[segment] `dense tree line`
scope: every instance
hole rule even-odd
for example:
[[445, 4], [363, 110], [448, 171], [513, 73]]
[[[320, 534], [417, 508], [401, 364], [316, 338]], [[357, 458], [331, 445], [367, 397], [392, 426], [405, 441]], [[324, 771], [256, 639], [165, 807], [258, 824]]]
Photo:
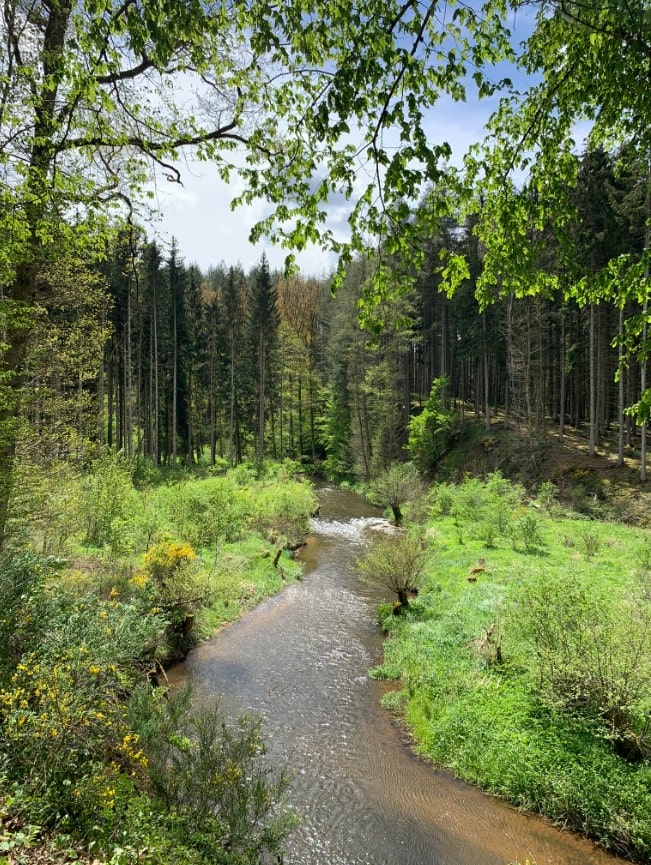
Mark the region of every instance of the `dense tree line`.
[[[540, 268], [583, 289], [521, 295], [496, 290], [493, 302], [480, 308], [477, 294], [484, 255], [471, 219], [462, 224], [449, 219], [426, 241], [424, 264], [413, 273], [409, 291], [394, 292], [382, 305], [383, 329], [376, 337], [359, 325], [358, 306], [379, 264], [369, 256], [352, 261], [336, 297], [331, 296], [329, 281], [271, 273], [265, 257], [249, 270], [221, 263], [205, 273], [186, 263], [175, 241], [167, 250], [127, 227], [115, 237], [102, 264], [93, 268], [74, 261], [53, 268], [48, 290], [57, 300], [42, 323], [43, 339], [31, 358], [26, 443], [45, 442], [47, 447], [32, 450], [55, 457], [67, 452], [80, 460], [99, 443], [158, 464], [205, 462], [235, 465], [246, 459], [293, 458], [322, 463], [331, 477], [373, 477], [410, 454], [427, 474], [440, 456], [430, 437], [424, 457], [408, 447], [412, 418], [432, 406], [482, 417], [488, 429], [495, 419], [539, 433], [555, 424], [561, 439], [567, 424], [588, 429], [592, 453], [605, 433], [619, 427], [621, 461], [625, 445], [636, 445], [636, 420], [624, 410], [638, 401], [644, 386], [633, 333], [643, 308], [636, 298], [590, 294], [589, 285], [599, 285], [610, 262], [642, 259], [649, 188], [641, 165], [618, 166], [616, 156], [599, 149], [584, 154], [574, 199], [575, 219], [563, 239], [548, 229], [538, 243]], [[446, 295], [441, 253], [462, 253], [469, 266], [455, 294]], [[570, 243], [574, 272], [569, 274], [564, 244]], [[404, 272], [405, 262], [394, 258], [395, 273]]]

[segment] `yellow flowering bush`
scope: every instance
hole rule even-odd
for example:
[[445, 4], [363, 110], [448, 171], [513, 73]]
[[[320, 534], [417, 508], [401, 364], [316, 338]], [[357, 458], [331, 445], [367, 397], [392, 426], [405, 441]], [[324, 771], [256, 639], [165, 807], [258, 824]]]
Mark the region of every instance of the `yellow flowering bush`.
[[190, 635], [195, 611], [202, 604], [208, 601], [210, 594], [209, 583], [194, 549], [188, 543], [166, 540], [153, 545], [143, 556], [141, 564], [130, 581], [132, 588], [141, 593], [147, 600], [151, 609], [164, 614], [168, 622], [167, 636], [169, 656], [178, 657], [185, 655], [191, 643]]
[[[96, 821], [114, 803], [116, 784], [108, 775], [124, 776], [132, 784], [146, 774], [147, 760], [128, 722], [125, 697], [138, 681], [145, 678], [165, 623], [135, 602], [124, 603], [115, 598], [103, 600], [95, 594], [68, 594], [57, 585], [56, 591], [43, 588], [38, 597], [38, 616], [32, 616], [34, 598], [27, 596], [12, 612], [26, 630], [32, 620], [31, 650], [22, 652], [15, 663], [0, 671], [0, 762], [3, 756], [8, 775], [29, 801], [38, 802], [38, 819], [46, 822], [63, 807], [69, 815]], [[101, 780], [90, 783], [94, 775]]]
[[196, 553], [190, 545], [186, 543], [170, 541], [164, 541], [151, 546], [143, 557], [142, 568], [138, 573], [154, 580], [157, 584], [162, 585], [171, 578], [184, 566], [194, 561], [197, 557]]

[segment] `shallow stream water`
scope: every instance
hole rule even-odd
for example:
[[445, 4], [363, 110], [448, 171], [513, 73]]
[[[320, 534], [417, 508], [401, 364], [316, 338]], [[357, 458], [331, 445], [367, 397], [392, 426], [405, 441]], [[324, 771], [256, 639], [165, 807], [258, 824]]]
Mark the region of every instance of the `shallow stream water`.
[[196, 650], [186, 663], [173, 669], [172, 681], [192, 680], [198, 695], [217, 696], [229, 718], [250, 712], [262, 714], [270, 758], [292, 773], [291, 801], [300, 821], [287, 846], [286, 865], [501, 865], [528, 858], [539, 865], [612, 865], [624, 861], [611, 857], [586, 841], [526, 815], [414, 757], [401, 732], [379, 704], [384, 685], [369, 678], [366, 671], [381, 659], [382, 643], [373, 610], [383, 596], [356, 578], [352, 564], [370, 533], [389, 529], [376, 510], [352, 492], [327, 487], [318, 491], [321, 509], [307, 544], [299, 553], [305, 565], [304, 580], [267, 601]]

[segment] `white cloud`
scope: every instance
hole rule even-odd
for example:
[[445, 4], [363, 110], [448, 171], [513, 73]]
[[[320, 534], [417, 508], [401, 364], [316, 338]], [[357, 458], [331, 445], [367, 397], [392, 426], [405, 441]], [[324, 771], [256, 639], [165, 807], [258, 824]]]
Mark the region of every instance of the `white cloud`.
[[[265, 240], [253, 246], [248, 239], [252, 227], [270, 211], [264, 200], [231, 211], [230, 203], [241, 191], [241, 182], [235, 178], [229, 185], [220, 178], [214, 165], [189, 161], [182, 167], [182, 185], [158, 179], [155, 189], [155, 200], [160, 212], [160, 218], [150, 229], [157, 239], [167, 246], [173, 237], [177, 240], [180, 252], [187, 264], [197, 263], [203, 271], [223, 261], [229, 264], [241, 263], [246, 270], [255, 265], [265, 250], [272, 268], [282, 268], [287, 252]], [[337, 262], [334, 257], [313, 246], [295, 255], [303, 273], [320, 276], [330, 273]]]

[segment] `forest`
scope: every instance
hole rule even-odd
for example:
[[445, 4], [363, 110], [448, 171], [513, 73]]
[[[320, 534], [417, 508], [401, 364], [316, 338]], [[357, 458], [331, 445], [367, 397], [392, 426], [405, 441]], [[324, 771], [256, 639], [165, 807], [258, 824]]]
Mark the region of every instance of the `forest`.
[[[385, 563], [399, 561], [384, 583], [399, 603], [380, 607], [379, 620], [388, 638], [385, 661], [371, 673], [403, 685], [387, 703], [407, 722], [422, 753], [462, 777], [583, 832], [618, 853], [644, 862], [649, 853], [649, 523], [646, 511], [651, 207], [649, 69], [651, 34], [647, 1], [447, 4], [389, 0], [267, 2], [6, 0], [0, 17], [0, 862], [247, 863], [279, 860], [293, 824], [286, 773], [268, 765], [259, 719], [247, 717], [230, 728], [216, 712], [164, 687], [166, 668], [223, 625], [301, 576], [292, 552], [304, 542], [317, 506], [309, 477], [357, 487], [403, 528], [402, 541], [359, 562], [362, 579], [382, 580]], [[268, 238], [288, 252], [285, 270], [271, 269], [266, 256], [197, 267], [174, 239], [160, 240], [151, 228], [157, 182], [181, 183], [188, 152], [233, 184], [234, 205], [263, 206], [249, 239]], [[437, 111], [475, 101], [492, 105], [483, 136], [460, 156], [432, 130]], [[338, 264], [326, 278], [299, 272], [293, 256], [311, 244], [337, 255]], [[543, 728], [535, 761], [516, 778], [509, 772], [532, 733]], [[332, 225], [334, 202], [346, 209], [344, 234]], [[568, 438], [579, 450], [575, 462], [557, 459]], [[409, 572], [427, 548], [433, 559]], [[560, 774], [559, 754], [575, 769]]]
[[[329, 280], [270, 272], [266, 259], [248, 265], [220, 263], [205, 273], [186, 263], [174, 240], [166, 252], [139, 232], [123, 232], [94, 271], [75, 261], [44, 276], [54, 303], [39, 318], [38, 352], [30, 359], [25, 416], [42, 460], [64, 455], [82, 464], [99, 445], [157, 465], [238, 465], [248, 459], [294, 459], [339, 480], [368, 480], [397, 461], [412, 457], [426, 478], [431, 476], [457, 430], [450, 416], [448, 441], [417, 443], [417, 417], [433, 409], [482, 418], [488, 432], [494, 419], [538, 435], [553, 429], [562, 443], [565, 426], [586, 431], [591, 455], [610, 432], [618, 437], [618, 465], [626, 454], [640, 460], [640, 429], [630, 408], [641, 401], [645, 359], [638, 354], [635, 329], [643, 319], [643, 301], [622, 294], [590, 300], [578, 293], [566, 297], [551, 293], [520, 297], [511, 293], [483, 306], [478, 298], [483, 246], [473, 233], [472, 221], [461, 225], [448, 219], [424, 244], [424, 263], [414, 274], [411, 287], [382, 302], [383, 329], [376, 335], [361, 327], [356, 311], [373, 278], [377, 262], [369, 256], [352, 261], [334, 298]], [[621, 156], [599, 150], [582, 155], [574, 221], [566, 230], [572, 234], [576, 281], [596, 278], [611, 261], [644, 259], [648, 202], [648, 175], [640, 164], [621, 168]], [[464, 254], [469, 274], [449, 296], [435, 264], [442, 254]], [[564, 268], [551, 237], [541, 267], [552, 276]]]

